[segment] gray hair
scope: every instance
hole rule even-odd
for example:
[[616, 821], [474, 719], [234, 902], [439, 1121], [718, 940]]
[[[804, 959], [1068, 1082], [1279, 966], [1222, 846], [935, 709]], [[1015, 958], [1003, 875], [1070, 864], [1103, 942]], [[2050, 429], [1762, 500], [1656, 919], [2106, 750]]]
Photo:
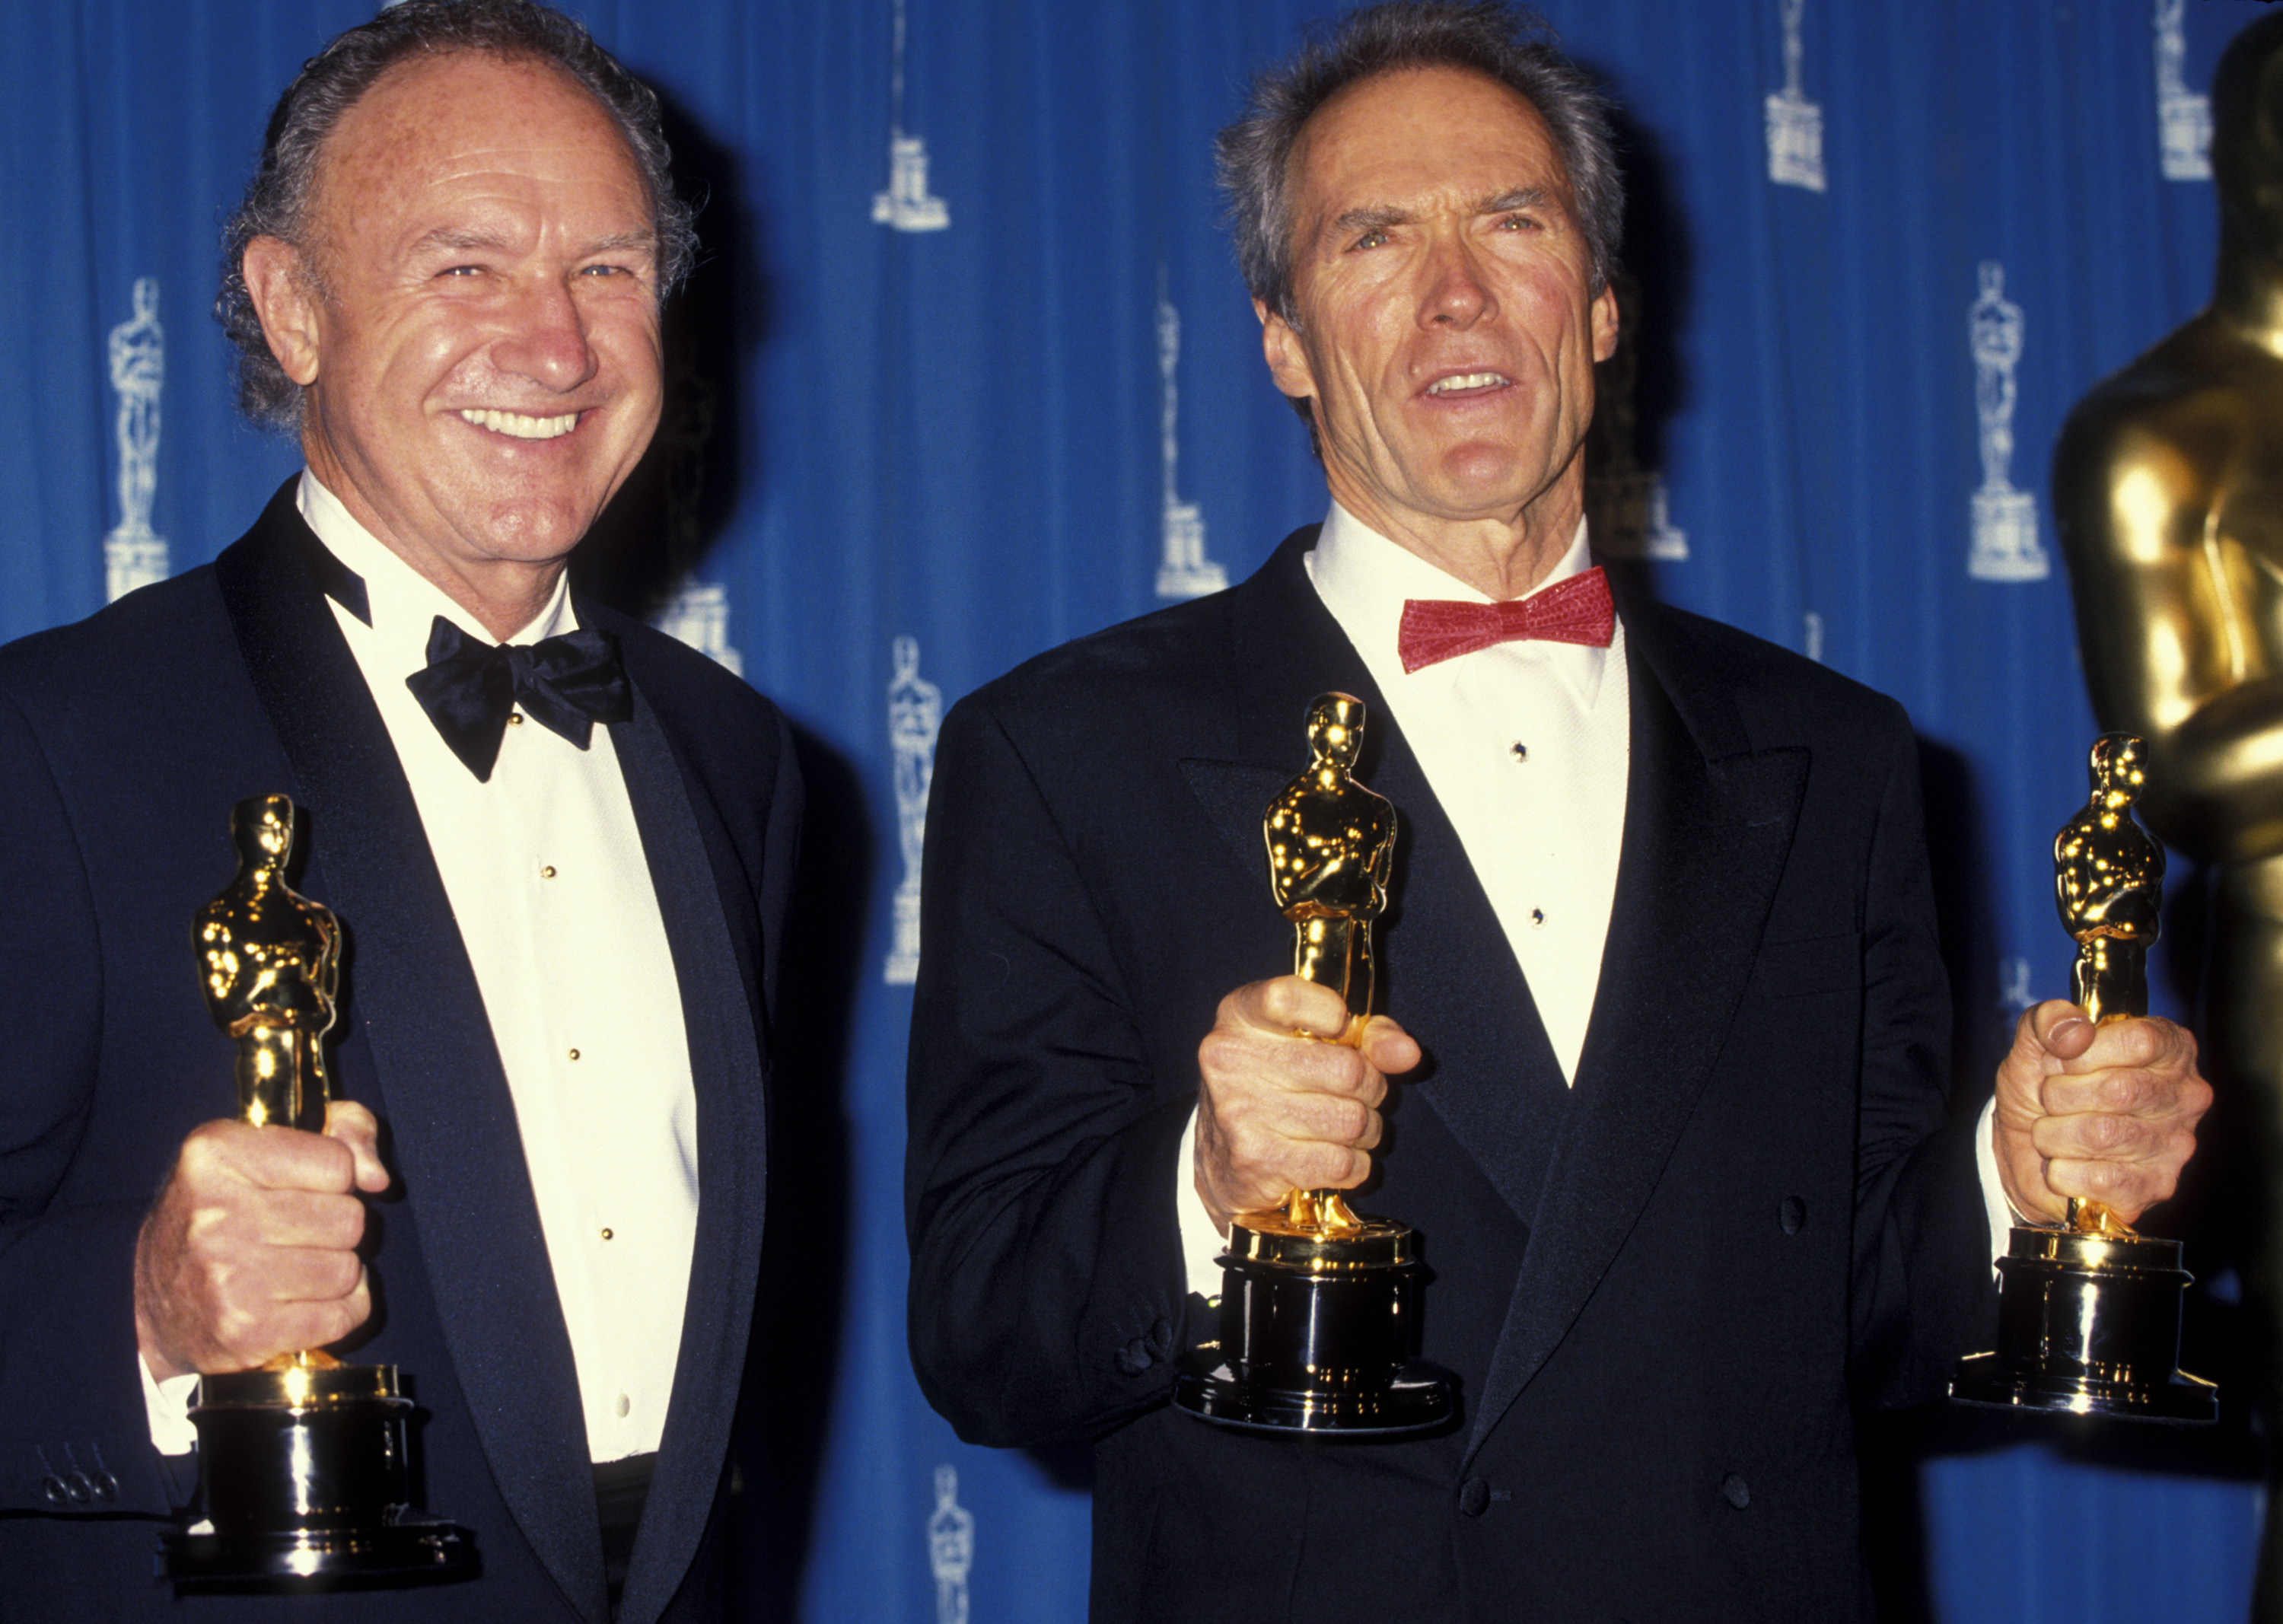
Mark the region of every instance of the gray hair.
[[1564, 168], [1591, 260], [1592, 292], [1598, 296], [1616, 270], [1625, 201], [1608, 102], [1587, 75], [1554, 48], [1543, 20], [1501, 0], [1396, 0], [1349, 13], [1312, 36], [1296, 56], [1255, 77], [1244, 114], [1219, 133], [1215, 161], [1242, 272], [1251, 295], [1295, 326], [1289, 160], [1304, 126], [1333, 96], [1352, 84], [1391, 72], [1436, 66], [1473, 70], [1510, 88], [1530, 103], [1547, 125]]
[[674, 192], [658, 98], [593, 40], [579, 23], [533, 0], [404, 0], [338, 37], [308, 62], [272, 110], [257, 171], [225, 230], [216, 317], [237, 347], [239, 408], [256, 423], [293, 432], [300, 424], [303, 392], [281, 368], [269, 347], [243, 273], [244, 255], [255, 237], [275, 237], [300, 249], [307, 270], [316, 178], [324, 144], [342, 117], [393, 65], [418, 54], [473, 51], [504, 59], [534, 59], [561, 69], [589, 93], [616, 124], [643, 180], [652, 211], [661, 298], [678, 285], [695, 257], [694, 207]]

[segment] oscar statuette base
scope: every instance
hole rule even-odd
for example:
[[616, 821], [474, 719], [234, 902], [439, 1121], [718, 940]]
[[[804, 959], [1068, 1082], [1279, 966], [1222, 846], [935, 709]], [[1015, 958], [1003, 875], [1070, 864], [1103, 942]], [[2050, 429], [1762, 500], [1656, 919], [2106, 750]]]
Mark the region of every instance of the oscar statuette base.
[[394, 1366], [296, 1365], [201, 1378], [199, 1401], [191, 1414], [199, 1433], [200, 1519], [188, 1530], [161, 1536], [156, 1577], [179, 1584], [263, 1584], [294, 1581], [413, 1576], [472, 1577], [476, 1559], [465, 1530], [410, 1506], [405, 1421], [412, 1402], [400, 1394]]
[[2183, 1293], [2193, 1277], [2180, 1267], [2180, 1244], [2153, 1237], [2018, 1225], [2011, 1230], [2007, 1254], [1997, 1262], [2001, 1282], [1998, 1348], [1960, 1361], [1951, 1385], [1953, 1400], [1975, 1405], [2193, 1425], [2209, 1424], [2217, 1418], [2217, 1387], [2178, 1369]]
[[1236, 1428], [1359, 1437], [1391, 1437], [1439, 1431], [1456, 1417], [1454, 1378], [1437, 1366], [1411, 1357], [1422, 1268], [1412, 1253], [1413, 1232], [1404, 1225], [1367, 1218], [1346, 1233], [1305, 1233], [1277, 1226], [1274, 1214], [1253, 1214], [1232, 1223], [1219, 1311], [1219, 1338], [1189, 1352], [1177, 1377], [1175, 1404], [1206, 1421]]

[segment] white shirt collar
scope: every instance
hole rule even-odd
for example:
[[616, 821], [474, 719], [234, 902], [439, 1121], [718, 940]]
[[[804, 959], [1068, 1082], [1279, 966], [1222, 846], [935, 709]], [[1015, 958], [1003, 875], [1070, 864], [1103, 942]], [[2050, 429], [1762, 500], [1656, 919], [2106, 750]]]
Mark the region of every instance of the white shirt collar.
[[[1446, 681], [1460, 661], [1447, 661], [1409, 674], [1402, 673], [1398, 644], [1403, 607], [1408, 598], [1452, 599], [1478, 603], [1497, 601], [1373, 529], [1334, 501], [1313, 550], [1303, 560], [1319, 595], [1386, 690], [1391, 672], [1395, 682]], [[1531, 642], [1498, 645], [1504, 657], [1543, 662], [1590, 707], [1598, 695], [1609, 651], [1588, 644]], [[1526, 599], [1592, 567], [1586, 521], [1581, 517], [1568, 549]]]
[[[296, 498], [300, 514], [322, 544], [340, 564], [363, 580], [373, 634], [409, 671], [424, 668], [432, 620], [440, 614], [485, 646], [497, 642], [471, 613], [366, 529], [313, 472], [303, 469]], [[577, 621], [570, 603], [567, 570], [538, 614], [505, 641], [525, 644], [575, 629]]]

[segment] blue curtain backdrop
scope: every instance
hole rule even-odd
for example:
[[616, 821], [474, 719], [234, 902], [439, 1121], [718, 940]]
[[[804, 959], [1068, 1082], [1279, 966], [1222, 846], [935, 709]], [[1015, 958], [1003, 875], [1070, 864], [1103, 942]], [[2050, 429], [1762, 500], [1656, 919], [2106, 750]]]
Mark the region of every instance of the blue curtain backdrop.
[[[1245, 573], [1325, 502], [1300, 430], [1263, 375], [1255, 326], [1217, 223], [1208, 147], [1251, 69], [1286, 49], [1321, 0], [574, 0], [596, 35], [669, 97], [683, 167], [705, 183], [708, 256], [671, 332], [677, 393], [662, 445], [596, 546], [596, 577], [775, 695], [801, 726], [822, 810], [814, 842], [830, 890], [798, 942], [806, 1065], [782, 1076], [799, 1199], [772, 1214], [775, 1275], [741, 1500], [751, 1614], [818, 1620], [1066, 1620], [1082, 1617], [1088, 1535], [1084, 1456], [967, 1448], [920, 1401], [904, 1356], [900, 1167], [912, 876], [935, 717], [958, 695], [1045, 647]], [[1984, 1072], [2010, 1013], [2065, 980], [2045, 851], [2081, 794], [2090, 733], [2045, 483], [2051, 443], [2074, 400], [2203, 303], [2216, 237], [2196, 93], [2258, 0], [1547, 0], [1545, 11], [1627, 108], [1635, 422], [1603, 449], [1606, 535], [1642, 558], [1662, 595], [1804, 651], [1904, 700], [1925, 738], [1965, 1067]], [[0, 35], [0, 185], [19, 317], [0, 328], [0, 635], [77, 619], [135, 582], [204, 563], [238, 535], [298, 457], [233, 416], [225, 345], [211, 319], [217, 225], [246, 176], [270, 101], [319, 42], [368, 14], [369, 0], [8, 0]], [[1944, 1620], [2233, 1620], [2244, 1614], [2259, 1504], [2241, 1417], [2211, 1435], [2075, 1435], [1949, 1420], [1884, 1440], [1900, 1488], [1876, 1508], [1901, 1598]], [[2240, 1336], [2221, 1244], [2198, 1253], [2191, 1362], [2241, 1379]], [[2193, 942], [2193, 876], [2178, 864], [2176, 944]], [[2164, 995], [2177, 1012], [2192, 953], [2175, 944]]]

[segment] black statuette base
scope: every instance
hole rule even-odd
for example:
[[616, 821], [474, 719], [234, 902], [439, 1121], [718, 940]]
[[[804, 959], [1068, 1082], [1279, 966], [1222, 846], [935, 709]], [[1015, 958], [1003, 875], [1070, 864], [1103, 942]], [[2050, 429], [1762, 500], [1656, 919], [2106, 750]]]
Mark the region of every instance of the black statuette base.
[[234, 1586], [268, 1581], [376, 1577], [398, 1578], [425, 1573], [444, 1576], [472, 1576], [472, 1552], [456, 1525], [426, 1520], [353, 1530], [314, 1530], [289, 1533], [242, 1532], [226, 1536], [217, 1533], [176, 1533], [162, 1535], [158, 1577], [179, 1584], [227, 1583]]
[[1240, 1428], [1361, 1436], [1399, 1436], [1437, 1431], [1455, 1418], [1455, 1381], [1447, 1371], [1410, 1356], [1416, 1337], [1422, 1267], [1410, 1254], [1411, 1231], [1399, 1225], [1367, 1220], [1362, 1231], [1345, 1236], [1295, 1235], [1233, 1225], [1229, 1251], [1224, 1253], [1219, 1339], [1188, 1353], [1176, 1378], [1175, 1404], [1206, 1421]]
[[2021, 1225], [2011, 1231], [2008, 1253], [1997, 1262], [2001, 1282], [1998, 1349], [1961, 1361], [1952, 1380], [1952, 1396], [1959, 1401], [1983, 1406], [2190, 1425], [2208, 1425], [2217, 1419], [2217, 1387], [2178, 1369], [2183, 1294], [2193, 1277], [2181, 1268], [2178, 1243], [2147, 1236], [2105, 1236]]
[[252, 1583], [391, 1575], [472, 1576], [475, 1554], [464, 1529], [410, 1506], [405, 1419], [413, 1405], [400, 1394], [392, 1366], [340, 1366], [318, 1370], [258, 1370], [203, 1378], [191, 1417], [199, 1432], [200, 1519], [191, 1528], [161, 1536], [155, 1576], [176, 1583]]

